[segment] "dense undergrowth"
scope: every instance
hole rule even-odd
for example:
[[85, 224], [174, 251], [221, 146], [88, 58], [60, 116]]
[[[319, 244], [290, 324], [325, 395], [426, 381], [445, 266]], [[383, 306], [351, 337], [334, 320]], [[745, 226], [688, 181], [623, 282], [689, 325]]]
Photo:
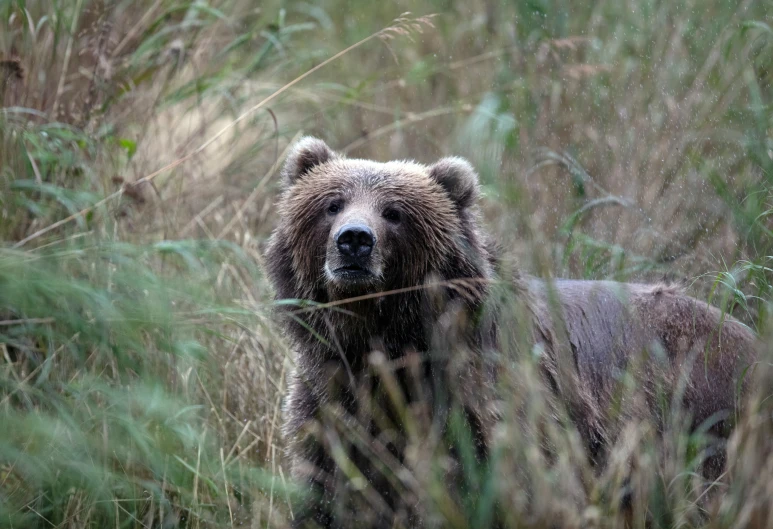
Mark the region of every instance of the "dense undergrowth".
[[[486, 224], [527, 271], [548, 276], [680, 281], [693, 293], [729, 311], [766, 337], [770, 334], [773, 154], [773, 10], [768, 2], [716, 0], [593, 2], [488, 0], [373, 3], [338, 0], [256, 3], [244, 0], [0, 0], [0, 526], [15, 527], [283, 527], [292, 515], [289, 499], [295, 494], [282, 457], [281, 401], [292, 356], [270, 318], [271, 294], [262, 271], [261, 247], [274, 224], [277, 167], [289, 142], [303, 129], [354, 157], [431, 161], [443, 154], [466, 155], [482, 173]], [[469, 469], [472, 494], [459, 504], [450, 503], [440, 480], [422, 476], [415, 491], [442, 526], [483, 527], [498, 503], [505, 506], [507, 527], [618, 527], [622, 520], [616, 496], [627, 468], [634, 468], [634, 526], [679, 527], [764, 527], [770, 525], [773, 469], [767, 357], [755, 372], [761, 388], [730, 447], [731, 468], [713, 488], [721, 494], [708, 505], [695, 469], [701, 458], [701, 433], [688, 436], [675, 412], [672, 432], [658, 442], [647, 424], [630, 424], [612, 451], [612, 465], [598, 476], [586, 465], [576, 431], [558, 418], [543, 426], [559, 456], [546, 459], [523, 424], [505, 423], [504, 431], [514, 448], [489, 468]], [[513, 406], [535, 421], [545, 416], [544, 399], [525, 362], [511, 376]], [[343, 49], [375, 35], [264, 104], [266, 98]]]

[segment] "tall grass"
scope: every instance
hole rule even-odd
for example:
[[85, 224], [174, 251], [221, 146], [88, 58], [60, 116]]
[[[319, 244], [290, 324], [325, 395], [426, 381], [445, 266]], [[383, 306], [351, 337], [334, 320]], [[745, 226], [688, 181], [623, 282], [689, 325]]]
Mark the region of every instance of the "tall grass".
[[[280, 405], [293, 356], [270, 318], [271, 294], [262, 272], [261, 246], [275, 223], [276, 168], [288, 143], [303, 129], [352, 156], [431, 161], [443, 153], [468, 156], [482, 174], [486, 225], [527, 271], [546, 276], [682, 281], [693, 293], [723, 307], [767, 337], [770, 331], [773, 149], [773, 21], [766, 1], [587, 2], [488, 0], [372, 3], [335, 0], [284, 3], [231, 0], [52, 1], [0, 0], [0, 409], [0, 524], [6, 527], [284, 527], [292, 516], [293, 488], [282, 453]], [[501, 385], [508, 399], [500, 434], [509, 447], [482, 465], [463, 453], [466, 495], [455, 496], [442, 477], [445, 454], [418, 439], [405, 493], [420, 500], [427, 517], [439, 526], [484, 527], [496, 517], [507, 527], [619, 527], [624, 518], [619, 497], [628, 485], [637, 492], [628, 522], [663, 527], [766, 527], [770, 513], [770, 374], [766, 357], [755, 373], [761, 387], [730, 446], [730, 469], [707, 495], [696, 469], [705, 455], [703, 433], [686, 434], [678, 408], [663, 440], [644, 421], [624, 424], [606, 470], [597, 475], [584, 458], [578, 434], [535, 381], [530, 355], [519, 355]], [[354, 48], [251, 113], [246, 113], [279, 89], [340, 51], [390, 26], [406, 10], [414, 17], [436, 14], [431, 25], [421, 24]], [[523, 352], [523, 329], [513, 329], [505, 353]], [[172, 164], [150, 181], [142, 179]]]
[[[0, 253], [0, 340], [3, 356], [0, 521], [10, 527], [192, 526], [248, 523], [255, 516], [281, 524], [289, 492], [276, 460], [284, 352], [272, 335], [258, 330], [263, 317], [240, 301], [266, 289], [249, 245], [234, 245], [232, 228], [223, 236], [200, 240], [185, 238], [195, 227], [208, 192], [202, 187], [189, 196], [201, 174], [211, 177], [276, 136], [275, 121], [269, 113], [249, 121], [249, 140], [236, 147], [237, 127], [208, 169], [204, 155], [144, 186], [133, 183], [171, 157], [183, 155], [265, 89], [245, 90], [237, 81], [271, 73], [281, 60], [277, 52], [296, 28], [254, 11], [249, 3], [153, 2], [5, 2], [0, 5], [2, 20], [2, 175], [0, 179], [0, 232], [7, 245]], [[58, 228], [35, 237], [45, 227], [85, 209], [89, 212]], [[88, 208], [121, 189], [122, 194], [96, 208]], [[245, 48], [260, 49], [260, 61]], [[220, 203], [230, 194], [217, 189]]]

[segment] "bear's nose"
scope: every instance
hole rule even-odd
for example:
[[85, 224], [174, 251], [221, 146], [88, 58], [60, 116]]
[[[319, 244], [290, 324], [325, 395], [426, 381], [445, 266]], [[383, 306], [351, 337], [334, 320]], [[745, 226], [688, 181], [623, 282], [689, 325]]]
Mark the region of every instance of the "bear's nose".
[[346, 257], [357, 258], [363, 258], [370, 255], [375, 242], [375, 238], [372, 230], [365, 225], [361, 224], [349, 224], [342, 227], [338, 232], [336, 238], [336, 242], [339, 252]]

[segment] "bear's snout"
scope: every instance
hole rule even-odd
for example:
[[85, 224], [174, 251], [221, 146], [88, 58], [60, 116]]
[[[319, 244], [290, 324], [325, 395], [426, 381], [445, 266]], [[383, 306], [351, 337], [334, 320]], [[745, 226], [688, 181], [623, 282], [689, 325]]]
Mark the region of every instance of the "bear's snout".
[[380, 253], [376, 247], [377, 241], [376, 233], [365, 221], [358, 218], [345, 220], [341, 227], [333, 231], [327, 247], [327, 257], [324, 268], [326, 276], [332, 287], [345, 290], [350, 293], [353, 288], [359, 290], [372, 288], [379, 280], [381, 272]]
[[347, 224], [339, 229], [335, 237], [336, 245], [341, 255], [351, 259], [356, 260], [368, 257], [372, 251], [376, 240], [372, 230], [367, 226], [363, 224]]

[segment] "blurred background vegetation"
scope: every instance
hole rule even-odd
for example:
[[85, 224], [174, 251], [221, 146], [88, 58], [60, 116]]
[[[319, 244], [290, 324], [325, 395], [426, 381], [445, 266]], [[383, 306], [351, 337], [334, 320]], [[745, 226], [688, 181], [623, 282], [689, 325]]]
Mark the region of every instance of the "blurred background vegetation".
[[[281, 400], [292, 359], [270, 319], [271, 294], [262, 271], [261, 249], [275, 222], [276, 170], [288, 144], [302, 132], [317, 135], [352, 157], [430, 161], [449, 153], [468, 157], [482, 174], [486, 224], [528, 272], [548, 276], [679, 281], [766, 335], [771, 297], [773, 135], [773, 4], [764, 0], [633, 0], [586, 2], [563, 0], [432, 0], [421, 2], [190, 0], [0, 0], [0, 522], [1, 527], [284, 527], [291, 516], [289, 500], [295, 493], [281, 451]], [[770, 404], [762, 396], [732, 446], [736, 461], [717, 508], [706, 516], [692, 482], [690, 451], [677, 440], [667, 458], [642, 452], [640, 464], [647, 490], [637, 513], [659, 527], [765, 527], [771, 522]], [[521, 469], [533, 464], [528, 501], [512, 490], [511, 527], [617, 527], [621, 520], [603, 491], [620, 476], [610, 471], [567, 495], [568, 475], [585, 468], [569, 455], [552, 462], [515, 459]], [[340, 51], [372, 37], [265, 103], [267, 97]], [[481, 503], [453, 522], [454, 527], [481, 527], [487, 518]]]

